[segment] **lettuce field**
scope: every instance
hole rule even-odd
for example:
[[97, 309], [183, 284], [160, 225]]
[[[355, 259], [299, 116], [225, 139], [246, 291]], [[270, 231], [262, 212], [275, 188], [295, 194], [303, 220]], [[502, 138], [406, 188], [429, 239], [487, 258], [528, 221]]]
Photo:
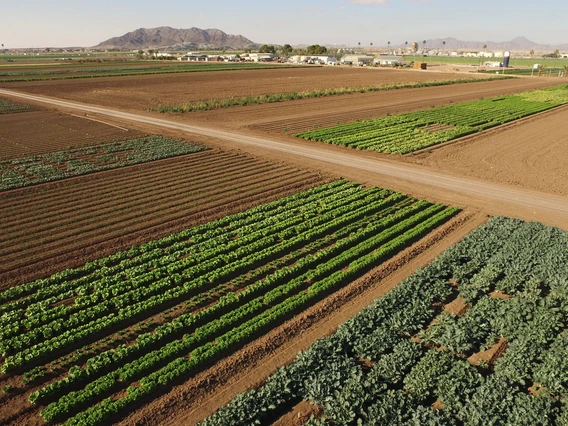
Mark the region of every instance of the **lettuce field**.
[[564, 85], [547, 89], [481, 100], [380, 118], [300, 133], [296, 135], [301, 138], [354, 148], [392, 154], [404, 154], [435, 145], [487, 129], [568, 103], [568, 86]]

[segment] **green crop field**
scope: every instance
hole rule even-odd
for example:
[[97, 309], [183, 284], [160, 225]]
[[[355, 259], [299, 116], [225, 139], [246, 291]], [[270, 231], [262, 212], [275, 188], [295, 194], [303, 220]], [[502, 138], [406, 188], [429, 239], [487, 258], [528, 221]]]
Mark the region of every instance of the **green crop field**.
[[0, 190], [6, 190], [39, 183], [57, 180], [98, 171], [106, 170], [205, 150], [209, 148], [183, 141], [179, 141], [157, 136], [152, 136], [143, 138], [115, 142], [70, 150], [19, 158], [0, 162]]
[[[253, 424], [271, 424], [301, 401], [306, 401], [320, 408], [319, 414], [304, 425], [435, 425], [476, 426], [495, 425], [534, 426], [568, 425], [568, 232], [541, 224], [497, 217], [475, 230], [432, 262], [341, 326], [334, 335], [317, 341], [311, 348], [299, 354], [292, 363], [280, 369], [261, 386], [240, 395], [200, 425], [205, 426]], [[495, 360], [467, 358], [499, 343], [506, 350]], [[446, 312], [445, 305], [458, 298], [464, 303], [465, 313]]]
[[165, 62], [161, 61], [146, 63], [123, 63], [101, 66], [70, 66], [66, 65], [60, 69], [34, 69], [38, 67], [29, 67], [25, 70], [12, 70], [8, 67], [0, 67], [0, 82], [34, 81], [105, 77], [160, 74], [218, 71], [226, 71], [256, 69], [270, 69], [286, 67], [291, 68], [298, 67], [293, 65], [253, 63], [226, 63], [222, 62], [196, 63]]
[[[180, 379], [189, 378], [213, 360], [226, 355], [362, 275], [453, 216], [459, 209], [413, 199], [391, 191], [338, 180], [175, 234], [87, 264], [81, 268], [62, 271], [50, 277], [11, 288], [0, 293], [0, 350], [3, 374], [23, 376], [24, 384], [40, 385], [29, 396], [29, 401], [41, 407], [40, 415], [48, 422], [66, 421], [70, 425], [103, 424], [109, 416], [125, 414], [141, 400], [158, 394]], [[160, 320], [151, 319], [159, 313]]]
[[403, 154], [448, 141], [493, 127], [568, 103], [568, 84], [551, 88], [495, 98], [486, 99], [427, 110], [385, 117], [300, 133], [295, 136], [309, 140], [392, 154]]

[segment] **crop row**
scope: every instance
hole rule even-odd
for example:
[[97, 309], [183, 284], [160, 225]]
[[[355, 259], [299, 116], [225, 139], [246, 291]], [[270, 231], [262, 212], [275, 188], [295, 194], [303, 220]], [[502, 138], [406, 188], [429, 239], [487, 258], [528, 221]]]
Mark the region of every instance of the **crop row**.
[[[517, 426], [564, 424], [568, 422], [568, 359], [568, 233], [552, 227], [505, 218], [493, 218], [387, 294], [339, 327], [336, 334], [318, 341], [307, 350], [300, 353], [292, 363], [280, 369], [261, 386], [240, 395], [200, 425], [205, 426], [244, 424], [269, 424], [302, 399], [322, 408], [323, 414], [308, 421], [310, 425], [339, 424], [412, 424], [463, 425], [508, 424]], [[506, 351], [494, 362], [475, 362], [469, 356], [494, 344], [499, 339], [506, 341]], [[467, 304], [467, 311], [460, 316], [441, 311], [439, 306], [461, 296]]]
[[[323, 266], [283, 284], [245, 304], [234, 301], [235, 308], [217, 319], [210, 319], [205, 325], [195, 329], [194, 333], [183, 337], [139, 358], [90, 383], [83, 390], [69, 393], [40, 412], [47, 421], [55, 420], [63, 413], [72, 412], [108, 392], [117, 390], [117, 386], [126, 387], [127, 383], [140, 379], [140, 387], [130, 386], [124, 398], [93, 406], [71, 420], [68, 424], [90, 424], [120, 412], [140, 399], [147, 396], [159, 386], [168, 385], [199, 367], [205, 362], [224, 353], [245, 342], [262, 330], [269, 328], [291, 313], [304, 308], [318, 299], [359, 274], [378, 261], [398, 250], [409, 241], [427, 231], [454, 213], [447, 209], [431, 216], [431, 211], [426, 210], [399, 223], [376, 237], [347, 250], [343, 249], [336, 257], [328, 260]], [[253, 285], [236, 297], [247, 299], [249, 291], [257, 290]], [[81, 376], [90, 380], [92, 375], [84, 371]], [[113, 358], [113, 365], [120, 365], [120, 359]], [[185, 355], [189, 352], [189, 360]], [[162, 366], [173, 358], [167, 365]]]
[[[567, 86], [560, 86], [555, 88], [496, 98], [486, 99], [427, 110], [386, 117], [300, 133], [296, 135], [301, 138], [355, 148], [387, 153], [403, 154], [451, 140], [477, 132], [558, 106], [568, 102]], [[432, 131], [427, 127], [433, 125], [445, 125], [444, 129]]]
[[[298, 92], [290, 92], [271, 94], [253, 95], [242, 97], [234, 97], [226, 99], [217, 99], [207, 100], [178, 104], [160, 105], [155, 110], [161, 113], [166, 113], [170, 112], [181, 113], [210, 110], [228, 107], [281, 102], [286, 101], [324, 97], [357, 93], [362, 93], [410, 88], [428, 87], [467, 83], [483, 81], [488, 81], [487, 79], [473, 78], [466, 79], [446, 80], [375, 85], [349, 87], [331, 88]], [[492, 77], [488, 80], [509, 78], [509, 77]]]
[[113, 142], [106, 144], [14, 159], [0, 162], [0, 191], [38, 183], [51, 181], [98, 171], [104, 170], [186, 154], [202, 151], [209, 148], [187, 142], [174, 140], [158, 136], [151, 136], [132, 140]]
[[[30, 402], [48, 405], [41, 414], [48, 421], [64, 419], [87, 408], [80, 416], [121, 411], [133, 401], [151, 393], [155, 386], [168, 385], [205, 365], [211, 359], [222, 356], [260, 333], [273, 327], [293, 313], [306, 308], [325, 295], [366, 272], [455, 214], [456, 209], [415, 200], [387, 190], [368, 188], [340, 180], [265, 204], [238, 214], [222, 218], [87, 264], [82, 268], [63, 271], [48, 278], [15, 287], [0, 293], [1, 352], [4, 357], [3, 371], [39, 375], [37, 368], [61, 359], [62, 355], [145, 321], [157, 313], [162, 313], [163, 323], [134, 336], [134, 341], [104, 350], [85, 350], [66, 367], [68, 374], [30, 394]], [[110, 395], [126, 389], [126, 397], [98, 404]]]

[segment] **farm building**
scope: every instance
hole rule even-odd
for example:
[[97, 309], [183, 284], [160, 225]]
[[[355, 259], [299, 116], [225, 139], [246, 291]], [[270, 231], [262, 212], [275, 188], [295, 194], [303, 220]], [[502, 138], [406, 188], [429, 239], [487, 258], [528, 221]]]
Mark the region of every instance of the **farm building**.
[[341, 60], [341, 63], [345, 64], [356, 65], [368, 65], [372, 63], [374, 58], [373, 56], [348, 54], [348, 55], [343, 56]]
[[275, 56], [274, 54], [268, 53], [250, 53], [246, 54], [246, 53], [240, 57], [246, 61], [261, 62], [266, 62], [274, 60]]
[[388, 56], [384, 55], [386, 56], [380, 56], [376, 57], [373, 61], [373, 64], [383, 66], [393, 66], [404, 65], [405, 62], [403, 57], [401, 56]]
[[207, 55], [193, 52], [187, 52], [189, 53], [185, 54], [178, 58], [178, 60], [183, 61], [207, 61], [208, 59]]
[[311, 55], [313, 56], [309, 56], [308, 62], [319, 64], [334, 65], [337, 63], [337, 59], [335, 56], [323, 55]]

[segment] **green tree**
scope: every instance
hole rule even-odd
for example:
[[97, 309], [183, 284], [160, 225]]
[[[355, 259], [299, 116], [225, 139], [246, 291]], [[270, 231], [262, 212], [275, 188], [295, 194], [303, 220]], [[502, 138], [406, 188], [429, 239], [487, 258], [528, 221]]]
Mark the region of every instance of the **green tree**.
[[262, 45], [259, 50], [259, 53], [270, 53], [275, 54], [276, 52], [276, 50], [274, 46], [264, 44], [266, 45]]
[[293, 50], [292, 46], [289, 44], [284, 44], [282, 47], [282, 53], [286, 55], [289, 55]]
[[307, 47], [307, 53], [310, 54], [322, 54], [327, 53], [327, 49], [325, 46], [321, 46], [317, 44], [313, 45], [311, 45]]

